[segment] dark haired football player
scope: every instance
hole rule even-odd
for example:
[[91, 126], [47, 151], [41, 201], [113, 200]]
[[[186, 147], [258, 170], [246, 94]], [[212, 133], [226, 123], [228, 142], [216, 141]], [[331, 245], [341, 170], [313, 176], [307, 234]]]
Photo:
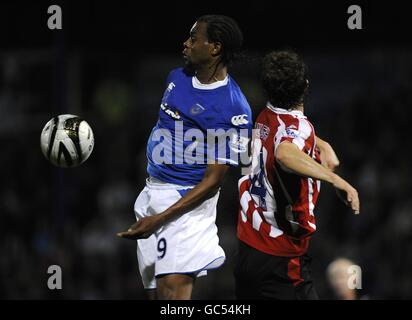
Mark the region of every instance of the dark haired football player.
[[[137, 221], [128, 231], [119, 233], [120, 238], [139, 239], [137, 247], [139, 267], [145, 289], [156, 289], [158, 299], [190, 299], [194, 280], [197, 276], [204, 275], [207, 270], [217, 268], [222, 265], [225, 259], [225, 254], [219, 243], [215, 221], [219, 191], [228, 168], [239, 164], [239, 155], [247, 150], [247, 137], [251, 130], [252, 118], [250, 106], [234, 79], [228, 73], [227, 68], [241, 48], [243, 36], [236, 22], [231, 18], [220, 15], [207, 15], [199, 18], [190, 30], [190, 36], [184, 43], [183, 56], [185, 60], [185, 68], [179, 68], [170, 72], [166, 82], [166, 88], [160, 107], [159, 118], [147, 143], [148, 172], [149, 176], [144, 189], [137, 198], [134, 208]], [[241, 135], [242, 128], [247, 134]], [[231, 138], [226, 140], [226, 134]]]
[[239, 179], [240, 201], [241, 206], [238, 221], [239, 252], [235, 268], [236, 288], [237, 299], [318, 299], [310, 274], [310, 259], [306, 254], [311, 236], [316, 230], [314, 211], [319, 193], [321, 181], [328, 182], [344, 195], [344, 199], [354, 213], [359, 213], [359, 200], [357, 191], [348, 183], [326, 167], [321, 165], [314, 128], [304, 114], [304, 99], [309, 84], [306, 65], [298, 55], [291, 51], [276, 51], [268, 54], [263, 61], [262, 82], [268, 98], [267, 106], [259, 115], [254, 125], [258, 131], [257, 136], [253, 138], [252, 173]]

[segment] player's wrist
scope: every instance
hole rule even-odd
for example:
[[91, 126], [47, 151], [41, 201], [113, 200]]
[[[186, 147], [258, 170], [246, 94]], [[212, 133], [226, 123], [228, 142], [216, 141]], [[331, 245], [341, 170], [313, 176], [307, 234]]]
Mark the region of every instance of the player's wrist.
[[185, 211], [184, 206], [180, 203], [179, 202], [175, 204], [167, 209], [159, 215], [160, 223], [161, 221], [162, 225], [172, 220], [186, 212]]
[[159, 219], [159, 224], [163, 225], [164, 224], [173, 218], [176, 215], [169, 209], [165, 211], [158, 215]]
[[331, 171], [328, 170], [327, 174], [328, 178], [327, 182], [331, 183], [334, 187], [338, 188], [342, 180], [339, 176]]

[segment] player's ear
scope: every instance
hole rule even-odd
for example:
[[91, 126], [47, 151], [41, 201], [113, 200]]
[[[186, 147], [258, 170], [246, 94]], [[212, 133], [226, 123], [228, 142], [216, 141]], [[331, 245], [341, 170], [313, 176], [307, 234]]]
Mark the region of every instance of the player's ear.
[[211, 55], [214, 57], [219, 56], [221, 54], [222, 50], [222, 44], [219, 42], [213, 42], [212, 44], [211, 51]]

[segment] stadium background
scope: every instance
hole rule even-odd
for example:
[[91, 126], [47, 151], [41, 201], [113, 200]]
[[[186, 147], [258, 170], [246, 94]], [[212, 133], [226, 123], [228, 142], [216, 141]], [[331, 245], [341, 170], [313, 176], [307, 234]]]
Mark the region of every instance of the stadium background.
[[[236, 19], [243, 30], [248, 59], [234, 65], [231, 72], [242, 88], [256, 115], [265, 103], [258, 81], [259, 58], [268, 50], [288, 46], [303, 54], [309, 67], [311, 86], [305, 110], [320, 135], [333, 145], [341, 161], [338, 172], [358, 187], [361, 199], [361, 215], [356, 217], [338, 200], [330, 186], [323, 186], [317, 210], [318, 231], [312, 240], [310, 252], [313, 257], [313, 273], [321, 299], [335, 298], [325, 276], [326, 266], [339, 255], [351, 258], [363, 268], [361, 296], [372, 299], [412, 299], [411, 248], [412, 228], [411, 171], [409, 133], [412, 97], [412, 52], [405, 11], [401, 3], [391, 2], [391, 6], [377, 3], [326, 1], [304, 2], [297, 1], [267, 2], [153, 2], [145, 5], [130, 1], [103, 2], [97, 1], [2, 1], [0, 5], [0, 268], [0, 299], [142, 299], [144, 295], [138, 273], [134, 242], [115, 238], [115, 234], [133, 223], [133, 203], [145, 180], [145, 142], [156, 119], [167, 73], [182, 64], [181, 47], [196, 17], [208, 13], [224, 13]], [[96, 142], [94, 152], [86, 163], [79, 168], [67, 170], [55, 168], [44, 159], [39, 147], [39, 135], [44, 124], [53, 116], [62, 113], [78, 114], [86, 119], [94, 130]], [[197, 282], [194, 292], [195, 299], [234, 299], [232, 268], [236, 244], [237, 193], [236, 186], [239, 171], [232, 170], [225, 183], [219, 203], [217, 221], [221, 243], [228, 255], [225, 265]], [[53, 32], [47, 28], [47, 7], [52, 4], [61, 4], [63, 15], [63, 30]], [[63, 272], [63, 290], [53, 292], [47, 288], [47, 267], [53, 264], [61, 265]], [[363, 30], [352, 31], [347, 28], [347, 9], [350, 4], [360, 4], [363, 10]]]

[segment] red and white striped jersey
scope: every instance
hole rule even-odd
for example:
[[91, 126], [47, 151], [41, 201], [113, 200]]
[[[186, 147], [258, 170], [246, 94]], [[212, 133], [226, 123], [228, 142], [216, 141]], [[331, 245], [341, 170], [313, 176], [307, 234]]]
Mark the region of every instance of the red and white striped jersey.
[[[239, 182], [240, 208], [237, 231], [239, 239], [252, 247], [268, 254], [280, 256], [300, 256], [307, 251], [310, 237], [316, 229], [314, 210], [320, 189], [320, 181], [310, 178], [299, 176], [283, 168], [276, 162], [275, 153], [278, 146], [285, 141], [293, 142], [301, 150], [320, 163], [319, 155], [316, 149], [316, 145], [314, 128], [301, 111], [296, 110], [290, 111], [274, 107], [269, 103], [266, 108], [260, 113], [256, 121], [252, 150], [252, 165], [250, 174], [241, 178]], [[276, 169], [292, 200], [292, 216], [286, 216], [285, 207], [289, 204], [276, 175]]]

